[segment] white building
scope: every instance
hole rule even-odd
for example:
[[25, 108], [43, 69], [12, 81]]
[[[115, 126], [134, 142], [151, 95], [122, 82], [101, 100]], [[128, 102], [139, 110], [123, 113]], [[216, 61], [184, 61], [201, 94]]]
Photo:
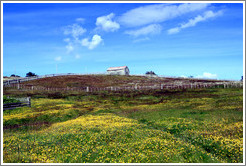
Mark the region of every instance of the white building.
[[107, 69], [107, 73], [110, 75], [129, 75], [130, 71], [129, 73], [129, 68], [126, 66], [123, 66], [119, 67], [110, 67]]

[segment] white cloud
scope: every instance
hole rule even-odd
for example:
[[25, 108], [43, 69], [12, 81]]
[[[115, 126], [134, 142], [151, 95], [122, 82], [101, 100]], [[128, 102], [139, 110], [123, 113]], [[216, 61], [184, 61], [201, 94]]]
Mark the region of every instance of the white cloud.
[[62, 57], [60, 56], [56, 57], [55, 56], [55, 61], [61, 61]]
[[149, 25], [145, 27], [141, 28], [137, 30], [133, 30], [127, 31], [125, 33], [133, 36], [136, 37], [143, 35], [151, 35], [158, 34], [160, 33], [162, 28], [161, 25], [157, 24], [152, 24], [150, 25]]
[[206, 72], [204, 72], [203, 75], [199, 75], [195, 77], [198, 78], [204, 78], [213, 79], [217, 79], [217, 74], [213, 74]]
[[218, 16], [222, 14], [222, 11], [219, 11], [215, 13], [212, 11], [206, 11], [203, 16], [198, 15], [198, 16], [193, 19], [191, 19], [186, 23], [181, 25], [181, 28], [185, 28], [194, 26], [199, 22], [204, 21], [210, 18]]
[[[65, 35], [70, 35], [72, 36], [64, 39], [62, 40], [68, 44], [65, 46], [67, 50], [67, 53], [69, 53], [73, 51], [74, 49], [78, 44], [86, 47], [91, 50], [95, 48], [103, 41], [100, 35], [94, 35], [91, 40], [90, 42], [88, 38], [85, 38], [81, 40], [81, 36], [86, 32], [86, 29], [85, 29], [81, 26], [75, 23], [76, 24], [69, 25], [63, 28], [63, 31]], [[76, 21], [79, 22], [81, 22], [85, 20], [82, 18], [77, 18]], [[78, 59], [80, 58], [80, 55], [75, 55], [75, 58]], [[56, 61], [59, 61], [59, 58], [56, 58]]]
[[145, 38], [141, 38], [133, 40], [133, 43], [137, 43], [147, 41], [151, 39], [148, 37], [143, 37]]
[[72, 51], [74, 50], [74, 46], [72, 45], [74, 45], [70, 38], [66, 38], [63, 40], [69, 44], [66, 45], [67, 53], [73, 52]]
[[187, 76], [183, 75], [179, 76], [182, 78], [189, 78]]
[[66, 42], [70, 42], [70, 38], [65, 38], [64, 41]]
[[78, 54], [76, 54], [75, 57], [75, 59], [80, 59], [81, 56]]
[[91, 41], [88, 40], [88, 38], [83, 39], [81, 43], [82, 45], [83, 46], [84, 46], [91, 50], [98, 46], [103, 40], [102, 40], [101, 36], [97, 35], [95, 35], [93, 36]]
[[182, 15], [190, 12], [197, 11], [203, 9], [204, 9], [210, 4], [204, 3], [185, 3], [187, 4], [171, 5], [164, 4], [150, 5], [144, 6], [133, 9], [128, 11], [122, 15], [119, 19], [120, 23], [124, 24], [125, 25], [133, 27], [134, 26], [141, 26], [153, 23], [159, 23]]
[[67, 35], [72, 35], [73, 38], [77, 40], [78, 40], [78, 37], [82, 35], [86, 32], [86, 29], [85, 29], [79, 25], [77, 24], [72, 24], [74, 25], [69, 25], [65, 27], [64, 27], [63, 31], [64, 29], [64, 34]]
[[194, 26], [199, 22], [206, 21], [207, 19], [222, 15], [222, 11], [215, 12], [211, 11], [207, 11], [202, 15], [204, 16], [199, 15], [192, 19], [191, 19], [186, 23], [182, 24], [178, 27], [172, 28], [168, 30], [168, 34], [174, 34], [180, 32], [180, 30], [186, 28]]
[[168, 34], [174, 34], [180, 32], [181, 28], [177, 27], [173, 28], [172, 28], [168, 30]]
[[67, 52], [68, 53], [69, 53], [73, 51], [74, 50], [74, 46], [70, 43], [66, 46]]
[[117, 22], [113, 21], [112, 20], [114, 16], [114, 13], [111, 13], [111, 14], [104, 16], [98, 17], [96, 21], [97, 28], [99, 28], [105, 31], [109, 32], [113, 32], [119, 29], [120, 27], [120, 26]]
[[76, 22], [83, 23], [84, 23], [85, 19], [83, 18], [76, 18]]

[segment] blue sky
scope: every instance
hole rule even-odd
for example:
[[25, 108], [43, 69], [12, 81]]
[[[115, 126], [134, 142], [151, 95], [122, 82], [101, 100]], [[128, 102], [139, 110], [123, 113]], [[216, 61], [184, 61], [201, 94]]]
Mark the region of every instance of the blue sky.
[[24, 76], [30, 71], [40, 75], [59, 73], [105, 73], [108, 67], [121, 66], [127, 65], [130, 70], [130, 74], [143, 74], [147, 71], [153, 70], [157, 75], [174, 76], [191, 76], [203, 78], [213, 78], [222, 79], [239, 80], [243, 74], [243, 3], [237, 3], [119, 3], [7, 3], [3, 3], [3, 75], [6, 76], [13, 74]]

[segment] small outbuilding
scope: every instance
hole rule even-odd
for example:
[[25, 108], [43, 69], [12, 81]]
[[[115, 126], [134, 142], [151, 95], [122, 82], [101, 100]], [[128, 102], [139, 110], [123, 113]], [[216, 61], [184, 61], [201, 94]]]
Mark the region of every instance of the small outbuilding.
[[129, 75], [130, 72], [128, 67], [126, 66], [122, 66], [120, 67], [110, 67], [107, 69], [107, 73], [110, 75]]

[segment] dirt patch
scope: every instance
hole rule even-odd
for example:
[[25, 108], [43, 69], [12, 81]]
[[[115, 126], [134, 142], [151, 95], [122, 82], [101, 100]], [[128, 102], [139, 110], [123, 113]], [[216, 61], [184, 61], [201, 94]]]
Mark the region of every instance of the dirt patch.
[[44, 126], [49, 126], [52, 124], [49, 122], [37, 122], [37, 123], [23, 124], [19, 125], [17, 124], [13, 125], [9, 125], [3, 126], [3, 128], [4, 130], [9, 129], [14, 129], [24, 127], [29, 127], [27, 126], [31, 127], [30, 126], [36, 127], [40, 127], [46, 125]]

